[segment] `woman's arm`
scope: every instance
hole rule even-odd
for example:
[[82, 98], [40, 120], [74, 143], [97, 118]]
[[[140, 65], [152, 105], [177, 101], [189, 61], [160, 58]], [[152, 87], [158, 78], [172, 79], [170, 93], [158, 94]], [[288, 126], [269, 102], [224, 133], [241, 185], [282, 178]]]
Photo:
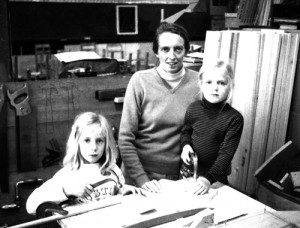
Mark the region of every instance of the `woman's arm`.
[[136, 78], [139, 76], [135, 74], [132, 77], [127, 87], [125, 96], [121, 121], [120, 125], [119, 136], [119, 140], [118, 142], [122, 160], [129, 175], [139, 187], [150, 180], [144, 170], [137, 153], [137, 149], [135, 145], [135, 141], [139, 127], [139, 123], [142, 111], [141, 108], [141, 97], [142, 95], [140, 91], [141, 87], [137, 82]]

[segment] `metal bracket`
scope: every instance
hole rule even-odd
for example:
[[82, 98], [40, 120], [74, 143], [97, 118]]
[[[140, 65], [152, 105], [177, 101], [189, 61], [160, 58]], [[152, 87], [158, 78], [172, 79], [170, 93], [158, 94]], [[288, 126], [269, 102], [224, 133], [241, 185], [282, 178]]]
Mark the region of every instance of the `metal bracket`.
[[[31, 113], [31, 109], [29, 103], [29, 94], [27, 84], [26, 82], [25, 85], [19, 90], [18, 90], [11, 94], [9, 91], [10, 90], [7, 90], [7, 94], [10, 100], [11, 105], [15, 107], [16, 109], [16, 115], [19, 116], [23, 116], [27, 115]], [[19, 102], [16, 102], [20, 99], [24, 99]]]

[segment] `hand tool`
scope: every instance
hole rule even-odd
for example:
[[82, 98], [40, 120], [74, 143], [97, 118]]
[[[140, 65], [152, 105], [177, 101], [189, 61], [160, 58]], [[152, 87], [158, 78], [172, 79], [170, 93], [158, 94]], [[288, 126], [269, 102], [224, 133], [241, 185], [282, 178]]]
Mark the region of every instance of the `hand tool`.
[[190, 153], [190, 157], [193, 164], [193, 173], [194, 171], [193, 176], [193, 177], [196, 181], [197, 177], [198, 169], [198, 158], [196, 153], [192, 153], [191, 155]]
[[10, 100], [11, 105], [16, 108], [16, 132], [17, 138], [16, 136], [18, 147], [17, 146], [18, 167], [18, 171], [29, 171], [34, 170], [38, 167], [37, 141], [36, 136], [37, 138], [36, 114], [34, 110], [30, 107], [29, 102], [29, 92], [26, 82], [21, 90], [16, 90], [13, 94], [7, 89], [7, 94]]
[[8, 193], [9, 191], [9, 183], [8, 164], [8, 158], [7, 137], [7, 109], [5, 101], [6, 89], [4, 85], [0, 83], [0, 141], [1, 145], [0, 156], [0, 186], [3, 193]]
[[180, 173], [183, 178], [188, 178], [194, 176], [192, 177], [196, 180], [198, 176], [198, 158], [196, 153], [194, 151], [193, 153], [189, 153], [190, 161], [189, 165], [183, 163], [180, 169]]

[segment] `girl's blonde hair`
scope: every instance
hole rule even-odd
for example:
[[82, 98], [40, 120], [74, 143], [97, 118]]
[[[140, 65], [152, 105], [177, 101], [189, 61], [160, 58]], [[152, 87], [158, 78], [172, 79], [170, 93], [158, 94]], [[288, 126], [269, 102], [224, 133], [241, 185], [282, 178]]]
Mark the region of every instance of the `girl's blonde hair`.
[[66, 147], [66, 154], [63, 160], [63, 166], [68, 167], [73, 170], [78, 170], [83, 162], [81, 154], [80, 155], [79, 140], [80, 136], [87, 126], [94, 125], [94, 124], [98, 125], [105, 140], [106, 145], [105, 146], [105, 151], [102, 157], [99, 162], [101, 161], [101, 172], [105, 173], [105, 172], [115, 164], [118, 156], [118, 152], [115, 141], [113, 135], [112, 129], [109, 123], [105, 117], [99, 114], [92, 112], [86, 112], [80, 114], [76, 116], [67, 142]]
[[234, 73], [232, 65], [230, 63], [223, 60], [219, 60], [219, 59], [211, 65], [208, 66], [210, 67], [201, 68], [199, 75], [200, 96], [201, 101], [203, 98], [203, 93], [201, 90], [201, 84], [203, 79], [203, 75], [207, 72], [214, 69], [219, 69], [223, 70], [223, 76], [226, 78], [229, 85], [229, 92], [227, 98], [225, 102], [229, 104], [231, 100], [233, 95], [234, 81]]

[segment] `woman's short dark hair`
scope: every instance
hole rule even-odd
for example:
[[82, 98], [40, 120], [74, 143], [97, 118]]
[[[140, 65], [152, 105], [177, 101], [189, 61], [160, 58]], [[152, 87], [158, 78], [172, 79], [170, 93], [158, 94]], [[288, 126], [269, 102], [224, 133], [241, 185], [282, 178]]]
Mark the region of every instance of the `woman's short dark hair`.
[[160, 26], [157, 28], [153, 41], [153, 51], [156, 55], [158, 52], [158, 48], [159, 46], [158, 41], [159, 37], [162, 33], [167, 32], [178, 34], [180, 36], [184, 39], [184, 45], [186, 52], [188, 52], [190, 48], [189, 38], [188, 37], [188, 33], [185, 28], [177, 24], [173, 23], [161, 22]]

